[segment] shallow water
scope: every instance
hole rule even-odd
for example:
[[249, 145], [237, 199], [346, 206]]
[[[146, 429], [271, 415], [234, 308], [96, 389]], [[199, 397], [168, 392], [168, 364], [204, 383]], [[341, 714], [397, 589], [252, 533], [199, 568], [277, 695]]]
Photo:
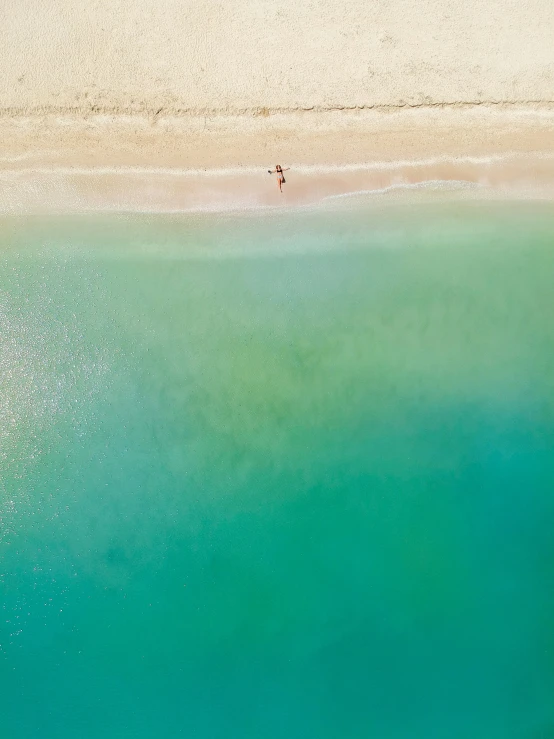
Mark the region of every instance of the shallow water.
[[117, 739], [185, 736], [238, 738], [547, 739], [554, 729], [554, 339], [552, 280], [554, 269], [554, 211], [550, 206], [478, 203], [381, 207], [364, 204], [282, 215], [7, 219], [1, 223], [0, 266], [0, 696], [2, 735], [14, 739]]

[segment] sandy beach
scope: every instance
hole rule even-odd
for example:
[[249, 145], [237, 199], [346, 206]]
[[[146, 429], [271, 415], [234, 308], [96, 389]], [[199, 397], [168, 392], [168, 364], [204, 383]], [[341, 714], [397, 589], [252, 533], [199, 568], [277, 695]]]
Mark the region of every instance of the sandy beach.
[[[519, 4], [470, 2], [456, 9], [448, 0], [412, 0], [408, 3], [315, 2], [302, 7], [245, 0], [227, 6], [207, 1], [111, 3], [104, 0], [79, 5], [56, 0], [43, 9], [29, 0], [11, 4], [5, 31], [8, 39], [0, 84], [0, 208], [2, 212], [101, 210], [158, 211], [237, 208], [315, 203], [327, 197], [361, 191], [386, 191], [428, 183], [444, 183], [508, 195], [551, 198], [554, 191], [554, 6], [541, 0]], [[283, 196], [266, 171], [278, 162], [291, 168]]]

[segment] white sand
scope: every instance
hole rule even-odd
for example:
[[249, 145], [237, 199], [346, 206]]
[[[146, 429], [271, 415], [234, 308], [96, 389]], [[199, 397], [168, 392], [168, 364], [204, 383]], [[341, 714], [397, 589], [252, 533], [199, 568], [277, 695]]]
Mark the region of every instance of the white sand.
[[273, 110], [308, 108], [360, 107], [488, 102], [554, 101], [554, 2], [548, 0], [60, 0], [3, 0], [0, 94], [1, 108], [27, 112], [43, 110], [88, 112], [92, 110], [161, 112], [190, 111], [239, 112], [262, 108]]
[[[267, 0], [4, 0], [0, 87], [0, 210], [23, 210], [49, 204], [68, 208], [118, 206], [169, 209], [205, 203], [282, 203], [264, 170], [278, 161], [292, 167], [284, 199], [306, 202], [325, 195], [429, 179], [460, 179], [497, 186], [503, 177], [519, 185], [549, 189], [554, 180], [554, 2], [547, 0]], [[308, 171], [302, 166], [367, 164], [354, 176], [352, 169]], [[202, 171], [227, 169], [226, 178], [204, 182]], [[136, 166], [134, 195], [130, 170], [109, 171]]]

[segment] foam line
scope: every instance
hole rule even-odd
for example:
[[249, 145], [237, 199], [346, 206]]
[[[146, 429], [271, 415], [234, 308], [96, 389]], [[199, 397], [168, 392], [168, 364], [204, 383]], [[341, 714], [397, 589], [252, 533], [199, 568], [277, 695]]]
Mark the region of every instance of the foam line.
[[[210, 169], [132, 166], [122, 166], [112, 167], [72, 167], [64, 166], [8, 168], [2, 168], [0, 174], [31, 175], [39, 174], [68, 176], [75, 175], [89, 176], [106, 175], [155, 175], [181, 177], [205, 176], [210, 177], [228, 177], [249, 174], [266, 174], [263, 165], [256, 166]], [[296, 164], [289, 165], [294, 172], [306, 174], [317, 174], [333, 172], [358, 172], [377, 170], [388, 170], [435, 166], [443, 164], [461, 164], [486, 165], [516, 159], [537, 158], [547, 160], [554, 159], [554, 152], [544, 152], [525, 153], [517, 152], [505, 152], [507, 153], [479, 156], [443, 156], [424, 159], [383, 161], [379, 161], [351, 164], [308, 165]]]

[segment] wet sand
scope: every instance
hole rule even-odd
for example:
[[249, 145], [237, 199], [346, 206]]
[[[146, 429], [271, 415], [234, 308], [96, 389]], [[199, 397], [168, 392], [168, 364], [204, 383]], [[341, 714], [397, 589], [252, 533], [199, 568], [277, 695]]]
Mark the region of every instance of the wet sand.
[[[196, 115], [153, 119], [143, 116], [45, 116], [39, 128], [35, 118], [12, 117], [0, 120], [3, 145], [0, 156], [1, 212], [114, 210], [129, 211], [160, 211], [219, 210], [312, 204], [333, 196], [362, 192], [380, 192], [422, 185], [474, 189], [480, 194], [551, 198], [554, 191], [554, 109], [547, 105], [536, 108], [464, 106], [454, 109], [433, 108], [384, 111], [284, 114], [255, 117], [214, 116], [200, 121]], [[290, 168], [282, 195], [267, 171], [277, 163]]]

